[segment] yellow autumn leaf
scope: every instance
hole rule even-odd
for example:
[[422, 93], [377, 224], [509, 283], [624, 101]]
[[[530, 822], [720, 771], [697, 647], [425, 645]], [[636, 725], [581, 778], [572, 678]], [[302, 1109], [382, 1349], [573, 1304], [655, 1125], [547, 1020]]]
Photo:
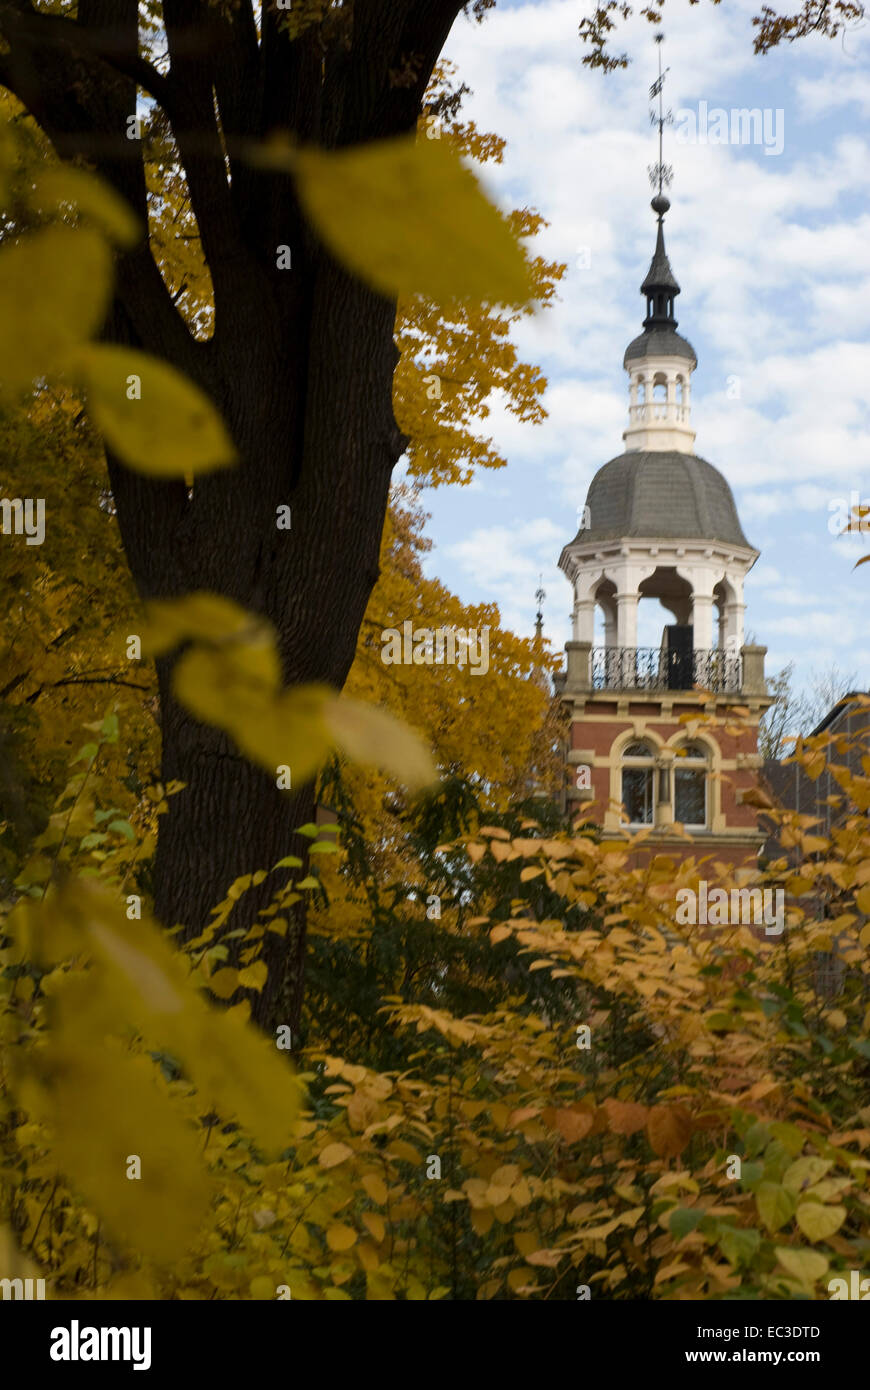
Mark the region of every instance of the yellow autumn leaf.
[[261, 991], [266, 981], [267, 975], [267, 966], [261, 959], [240, 971], [238, 978], [240, 986], [257, 991]]
[[369, 1212], [365, 1212], [362, 1217], [363, 1222], [366, 1226], [375, 1241], [380, 1244], [384, 1239], [386, 1229], [383, 1217], [379, 1213]]
[[[129, 468], [151, 476], [183, 478], [236, 464], [237, 453], [219, 413], [203, 390], [162, 360], [133, 348], [90, 343], [75, 354], [75, 370], [85, 385], [89, 412], [108, 444]], [[82, 228], [73, 233], [77, 238], [83, 235]]]
[[217, 1105], [235, 1115], [246, 1129], [267, 1153], [280, 1152], [291, 1143], [302, 1096], [302, 1084], [286, 1060], [286, 1054], [277, 1051], [273, 1043], [235, 1011], [223, 1012], [212, 1008], [203, 1010], [198, 1028], [185, 1049], [182, 1038], [179, 1050], [197, 1087]]
[[341, 1223], [336, 1223], [328, 1228], [326, 1232], [326, 1240], [331, 1250], [338, 1251], [343, 1251], [352, 1247], [357, 1238], [357, 1233], [348, 1225]]
[[308, 781], [327, 758], [332, 743], [322, 715], [331, 693], [325, 686], [298, 686], [277, 695], [271, 687], [271, 659], [260, 650], [239, 644], [217, 649], [198, 647], [184, 653], [174, 669], [173, 690], [176, 698], [200, 719], [228, 732], [242, 754], [274, 775], [279, 766], [288, 766], [294, 787]]
[[846, 1219], [847, 1212], [845, 1207], [825, 1205], [817, 1201], [805, 1201], [798, 1205], [795, 1217], [797, 1224], [810, 1241], [826, 1240], [837, 1231]]
[[[195, 1237], [208, 1209], [211, 1182], [200, 1161], [198, 1134], [181, 1117], [165, 1092], [159, 1088], [150, 1059], [113, 1051], [101, 1046], [75, 1045], [66, 1040], [47, 1048], [41, 1058], [44, 1076], [52, 1083], [48, 1090], [28, 1083], [21, 1092], [28, 1109], [36, 1103], [40, 1117], [51, 1125], [56, 1136], [52, 1154], [58, 1166], [80, 1193], [100, 1214], [109, 1233], [154, 1260], [171, 1261], [182, 1255]], [[141, 1180], [127, 1178], [128, 1156], [141, 1160]]]
[[556, 1268], [560, 1262], [564, 1257], [566, 1252], [562, 1252], [554, 1250], [540, 1249], [526, 1255], [527, 1263], [534, 1266], [540, 1266], [548, 1268]]
[[57, 211], [61, 205], [69, 205], [86, 218], [96, 223], [109, 239], [123, 249], [131, 249], [143, 235], [143, 226], [128, 205], [111, 186], [87, 170], [64, 163], [43, 168], [34, 176], [31, 193], [31, 205]]
[[326, 1146], [320, 1153], [318, 1162], [324, 1169], [330, 1169], [339, 1165], [353, 1155], [353, 1151], [347, 1144], [336, 1142]]
[[[57, 1035], [74, 1043], [86, 1028], [107, 1030], [134, 1025], [149, 1039], [179, 1056], [195, 1085], [216, 1105], [235, 1115], [264, 1149], [282, 1149], [289, 1143], [301, 1099], [300, 1084], [286, 1060], [263, 1035], [249, 1025], [239, 1013], [209, 1007], [201, 993], [186, 979], [185, 958], [174, 952], [160, 929], [144, 915], [140, 921], [127, 921], [116, 898], [81, 879], [51, 906], [81, 933], [78, 950], [89, 950], [97, 964], [85, 975], [73, 976], [58, 999]], [[99, 969], [110, 977], [100, 989]]]
[[0, 302], [4, 308], [0, 322], [0, 388], [14, 392], [27, 388], [36, 378], [46, 375], [63, 365], [69, 354], [100, 328], [109, 305], [112, 285], [112, 254], [103, 237], [92, 228], [73, 228], [59, 225], [46, 227], [0, 249]]
[[376, 1174], [368, 1173], [363, 1176], [362, 1183], [364, 1189], [371, 1200], [377, 1204], [382, 1206], [386, 1204], [388, 1195], [388, 1190], [382, 1178]]
[[267, 1276], [257, 1276], [249, 1283], [249, 1289], [252, 1299], [259, 1300], [270, 1300], [276, 1298], [276, 1280]]
[[387, 297], [420, 294], [439, 302], [462, 298], [519, 305], [529, 300], [532, 290], [529, 272], [519, 244], [500, 213], [487, 200], [474, 176], [444, 141], [418, 141], [411, 135], [327, 153], [313, 148], [290, 155], [300, 198], [307, 214], [335, 257]]
[[491, 929], [489, 934], [490, 940], [493, 945], [497, 944], [501, 941], [512, 936], [512, 928], [506, 925], [499, 925]]
[[198, 591], [177, 599], [151, 600], [144, 606], [145, 622], [140, 628], [144, 651], [151, 656], [161, 656], [187, 640], [223, 646], [231, 642], [240, 642], [265, 654], [261, 660], [270, 664], [261, 671], [264, 680], [276, 691], [280, 683], [280, 665], [277, 658], [274, 629], [265, 619], [248, 611], [224, 596], [206, 591]]
[[239, 986], [239, 972], [232, 968], [223, 968], [216, 971], [208, 980], [208, 986], [210, 990], [216, 997], [224, 1000], [229, 999]]
[[533, 1253], [539, 1249], [541, 1238], [539, 1234], [529, 1231], [521, 1231], [514, 1234], [513, 1239], [515, 1247], [520, 1254], [527, 1256]]
[[436, 781], [437, 771], [429, 753], [418, 736], [394, 716], [378, 707], [344, 697], [328, 701], [323, 710], [323, 717], [336, 745], [353, 761], [374, 765], [411, 788], [419, 788]]

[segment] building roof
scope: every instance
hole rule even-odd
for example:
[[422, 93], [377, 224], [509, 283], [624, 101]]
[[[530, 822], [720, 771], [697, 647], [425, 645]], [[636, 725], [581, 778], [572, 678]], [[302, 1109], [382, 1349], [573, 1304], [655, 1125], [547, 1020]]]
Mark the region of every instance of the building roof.
[[668, 539], [704, 539], [754, 549], [743, 533], [729, 483], [713, 465], [697, 456], [680, 451], [653, 451], [631, 450], [609, 461], [597, 472], [590, 485], [587, 497], [589, 527], [579, 530], [576, 541], [638, 537]]
[[631, 342], [625, 352], [623, 365], [627, 369], [631, 361], [648, 357], [675, 356], [690, 359], [692, 369], [698, 365], [695, 351], [691, 344], [671, 327], [664, 328], [658, 327], [643, 332]]

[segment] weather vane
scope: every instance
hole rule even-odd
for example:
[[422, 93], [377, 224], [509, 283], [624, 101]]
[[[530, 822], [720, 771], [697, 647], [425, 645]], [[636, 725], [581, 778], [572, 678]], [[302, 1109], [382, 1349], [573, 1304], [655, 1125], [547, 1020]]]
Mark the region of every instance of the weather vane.
[[546, 597], [546, 594], [543, 588], [543, 577], [541, 573], [539, 576], [539, 586], [535, 595], [538, 605], [538, 610], [537, 617], [540, 621], [542, 617], [542, 606], [543, 602]]
[[664, 33], [658, 32], [655, 36], [655, 41], [658, 47], [658, 76], [649, 89], [649, 97], [651, 101], [658, 96], [658, 115], [654, 110], [650, 110], [650, 123], [659, 127], [659, 158], [657, 164], [648, 166], [650, 182], [653, 187], [658, 186], [658, 195], [662, 195], [663, 187], [670, 186], [673, 178], [672, 166], [663, 164], [663, 129], [666, 124], [671, 124], [673, 120], [672, 112], [663, 110], [663, 91], [664, 79], [669, 69], [662, 70], [661, 45], [664, 40]]

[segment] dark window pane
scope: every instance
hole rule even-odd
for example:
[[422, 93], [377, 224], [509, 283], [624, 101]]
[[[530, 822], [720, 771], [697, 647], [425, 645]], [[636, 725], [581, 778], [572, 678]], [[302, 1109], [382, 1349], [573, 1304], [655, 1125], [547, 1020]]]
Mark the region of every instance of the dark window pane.
[[623, 753], [623, 758], [633, 758], [637, 757], [646, 758], [653, 758], [653, 753], [649, 746], [642, 742], [633, 742], [626, 747]]
[[629, 821], [635, 824], [651, 824], [653, 820], [653, 768], [625, 768], [623, 772], [622, 787], [622, 798]]
[[686, 825], [704, 825], [706, 821], [705, 772], [678, 768], [675, 771], [675, 820]]

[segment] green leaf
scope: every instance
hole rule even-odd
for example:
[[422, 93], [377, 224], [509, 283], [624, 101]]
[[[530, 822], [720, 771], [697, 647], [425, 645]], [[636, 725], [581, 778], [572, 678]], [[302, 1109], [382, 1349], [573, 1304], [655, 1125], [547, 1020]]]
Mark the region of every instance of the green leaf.
[[756, 1155], [762, 1152], [770, 1140], [771, 1136], [767, 1126], [760, 1122], [755, 1122], [748, 1129], [744, 1137], [745, 1150], [747, 1155]]
[[784, 1247], [776, 1247], [776, 1258], [786, 1271], [805, 1285], [812, 1286], [828, 1271], [829, 1260], [817, 1252], [800, 1248]]
[[811, 1241], [826, 1240], [840, 1228], [847, 1216], [846, 1207], [824, 1205], [817, 1201], [804, 1201], [797, 1207], [796, 1220], [801, 1230]]
[[755, 1161], [744, 1161], [742, 1165], [740, 1182], [743, 1190], [749, 1190], [763, 1179], [765, 1169], [763, 1163]]
[[669, 1229], [674, 1238], [678, 1241], [698, 1227], [706, 1214], [703, 1209], [676, 1208], [671, 1214], [668, 1221]]
[[107, 835], [100, 832], [90, 832], [83, 837], [79, 844], [79, 848], [84, 851], [105, 843], [107, 839]]
[[799, 1159], [788, 1167], [783, 1176], [783, 1186], [795, 1194], [819, 1181], [829, 1170], [833, 1166], [832, 1161], [813, 1156]]
[[755, 1193], [758, 1212], [768, 1230], [772, 1233], [778, 1230], [790, 1220], [794, 1213], [797, 1205], [796, 1197], [789, 1191], [780, 1185], [768, 1182], [761, 1183]]
[[131, 842], [135, 840], [135, 833], [129, 822], [125, 819], [114, 819], [107, 828], [111, 831], [115, 831], [123, 835], [127, 840]]
[[781, 1121], [775, 1121], [768, 1124], [769, 1131], [784, 1147], [793, 1158], [800, 1153], [805, 1142], [806, 1136], [797, 1126], [789, 1122]]
[[275, 864], [273, 868], [287, 867], [300, 868], [304, 865], [302, 859], [296, 856], [290, 855], [284, 857]]
[[728, 1225], [720, 1228], [718, 1236], [718, 1244], [723, 1253], [732, 1265], [748, 1264], [758, 1249], [761, 1241], [760, 1233], [754, 1229], [745, 1229]]
[[104, 238], [92, 229], [51, 226], [30, 234], [17, 243], [0, 248], [0, 303], [4, 307], [0, 321], [0, 385], [4, 391], [18, 392], [30, 386], [33, 381], [62, 367], [71, 352], [101, 328], [108, 307], [112, 285], [112, 256]]
[[[152, 476], [180, 478], [229, 466], [237, 462], [236, 450], [215, 407], [203, 391], [162, 360], [134, 349], [93, 343], [76, 353], [75, 368], [86, 386], [89, 411], [108, 444], [129, 468]], [[130, 378], [138, 380], [141, 397], [131, 399], [128, 392], [137, 390]]]
[[339, 853], [339, 846], [329, 842], [316, 842], [310, 847], [309, 854], [334, 854]]
[[328, 153], [313, 149], [285, 154], [285, 165], [295, 172], [297, 189], [305, 211], [336, 258], [386, 297], [420, 294], [439, 302], [460, 298], [520, 305], [532, 295], [531, 277], [518, 241], [499, 212], [488, 202], [476, 179], [444, 141], [418, 141], [411, 135]]

